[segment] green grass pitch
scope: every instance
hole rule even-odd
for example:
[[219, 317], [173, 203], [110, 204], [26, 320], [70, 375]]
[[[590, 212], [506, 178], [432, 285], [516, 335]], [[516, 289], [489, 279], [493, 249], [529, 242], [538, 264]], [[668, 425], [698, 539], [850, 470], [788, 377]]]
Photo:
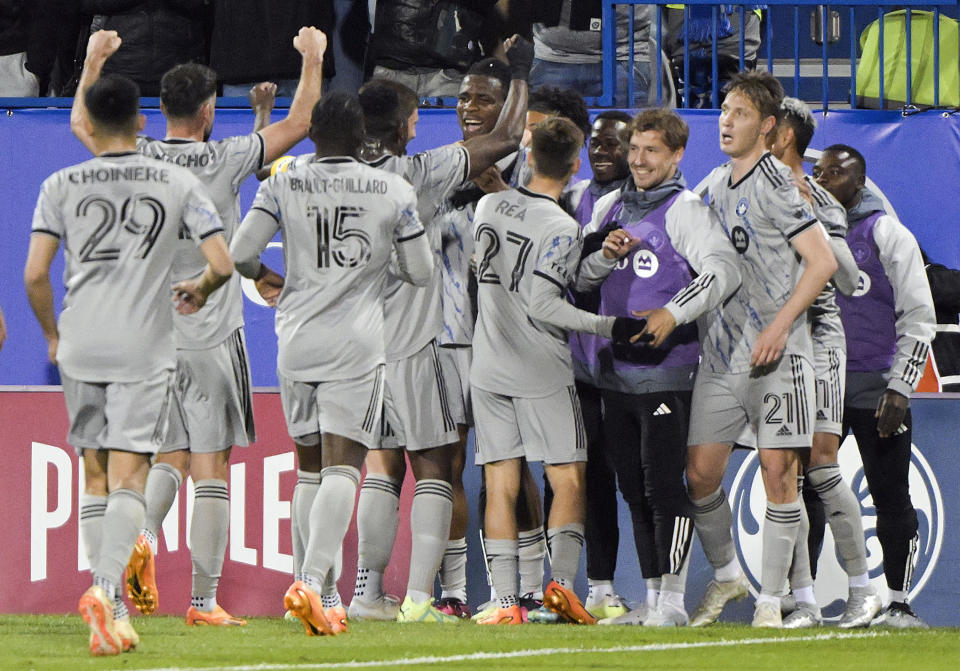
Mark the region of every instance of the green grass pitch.
[[222, 671], [276, 671], [336, 668], [531, 669], [628, 669], [742, 671], [756, 669], [836, 671], [857, 670], [935, 671], [960, 669], [960, 630], [944, 628], [906, 632], [867, 630], [843, 632], [834, 628], [800, 631], [754, 630], [744, 625], [717, 625], [704, 629], [657, 630], [638, 627], [579, 627], [568, 625], [526, 625], [518, 627], [482, 627], [468, 623], [454, 625], [351, 622], [349, 632], [336, 637], [307, 637], [298, 623], [275, 618], [254, 618], [243, 628], [189, 628], [180, 617], [135, 617], [134, 624], [143, 639], [137, 650], [112, 658], [92, 658], [87, 651], [87, 629], [79, 616], [26, 616], [4, 615], [0, 617], [0, 668], [4, 671], [110, 669], [218, 669]]

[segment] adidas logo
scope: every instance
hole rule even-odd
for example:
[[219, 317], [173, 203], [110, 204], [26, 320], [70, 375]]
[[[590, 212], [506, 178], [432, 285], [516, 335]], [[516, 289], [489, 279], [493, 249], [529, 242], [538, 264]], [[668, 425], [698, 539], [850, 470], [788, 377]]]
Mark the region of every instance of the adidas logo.
[[775, 435], [779, 437], [792, 436], [792, 433], [786, 425], [784, 425], [779, 429]]
[[653, 416], [660, 416], [672, 414], [671, 410], [665, 403], [661, 403], [659, 407], [653, 412]]
[[827, 420], [827, 417], [825, 413], [822, 409], [821, 409], [817, 411], [816, 419], [819, 420]]

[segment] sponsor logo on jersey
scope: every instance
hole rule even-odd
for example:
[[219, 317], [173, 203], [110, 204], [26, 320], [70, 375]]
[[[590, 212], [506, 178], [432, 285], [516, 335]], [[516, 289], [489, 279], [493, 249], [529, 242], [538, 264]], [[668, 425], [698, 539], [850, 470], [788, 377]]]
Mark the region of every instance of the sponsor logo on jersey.
[[[942, 492], [931, 466], [918, 447], [913, 444], [909, 475], [909, 488], [919, 523], [916, 561], [909, 593], [911, 600], [920, 593], [934, 572], [942, 551], [944, 531], [944, 508]], [[751, 589], [756, 596], [760, 588], [763, 519], [765, 515], [766, 497], [756, 452], [752, 452], [744, 459], [734, 479], [730, 497], [734, 519], [734, 541], [739, 560], [751, 582]], [[866, 481], [855, 438], [851, 434], [845, 440], [839, 455], [839, 462], [845, 485], [851, 487], [859, 501], [866, 543], [868, 571], [873, 587], [881, 594], [887, 593], [882, 564], [882, 551], [876, 533], [876, 511]], [[815, 585], [815, 594], [826, 618], [840, 619], [848, 591], [848, 580], [828, 525], [825, 532]]]
[[736, 250], [741, 254], [745, 253], [749, 246], [749, 237], [746, 230], [740, 226], [735, 226], [731, 232], [731, 239]]
[[659, 260], [655, 253], [647, 249], [640, 249], [633, 255], [633, 269], [636, 275], [640, 278], [649, 278], [656, 274], [659, 268]]
[[859, 297], [863, 296], [869, 292], [871, 288], [871, 280], [869, 275], [865, 271], [861, 270], [859, 272], [857, 287], [851, 296], [855, 297]]

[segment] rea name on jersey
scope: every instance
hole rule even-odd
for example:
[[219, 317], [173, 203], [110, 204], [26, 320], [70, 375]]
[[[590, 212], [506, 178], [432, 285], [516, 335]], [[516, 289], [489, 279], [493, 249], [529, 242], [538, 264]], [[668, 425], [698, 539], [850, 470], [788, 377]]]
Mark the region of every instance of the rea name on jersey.
[[131, 152], [104, 155], [56, 172], [44, 182], [33, 217], [32, 230], [61, 238], [64, 246], [66, 294], [59, 320], [60, 343], [56, 358], [63, 371], [71, 378], [92, 382], [134, 382], [175, 366], [173, 311], [171, 307], [171, 268], [180, 245], [181, 229], [198, 242], [223, 230], [217, 211], [200, 181], [186, 170]]
[[290, 171], [279, 173], [261, 184], [252, 208], [270, 215], [282, 231], [286, 280], [277, 305], [278, 367], [284, 378], [312, 382], [360, 377], [385, 361], [384, 286], [395, 240], [409, 239], [424, 234], [416, 213], [416, 195], [412, 186], [403, 178], [344, 157], [332, 157], [313, 160]]
[[[427, 235], [431, 249], [439, 260], [441, 252], [441, 223], [438, 218], [438, 209], [457, 187], [465, 183], [469, 174], [469, 153], [460, 145], [448, 145], [409, 156], [386, 156], [370, 162], [372, 166], [403, 177], [414, 186], [418, 197], [418, 213]], [[391, 336], [386, 344], [387, 361], [400, 360], [417, 352], [433, 339], [440, 336], [443, 326], [443, 311], [441, 295], [441, 279], [438, 261], [433, 277], [425, 287], [417, 287], [390, 274], [387, 281], [385, 308], [386, 329]]]
[[[249, 135], [204, 142], [179, 139], [156, 140], [140, 136], [137, 141], [138, 151], [149, 156], [184, 167], [197, 176], [207, 189], [223, 223], [225, 236], [229, 245], [240, 223], [239, 189], [243, 182], [263, 164], [265, 148], [263, 139], [258, 132]], [[175, 315], [177, 346], [182, 349], [205, 349], [218, 345], [243, 324], [243, 302], [239, 275], [235, 274], [225, 285], [211, 295], [203, 310], [191, 315]], [[173, 271], [173, 278], [177, 280], [195, 277], [203, 272], [206, 262], [195, 245], [186, 240], [181, 246]]]
[[551, 197], [521, 188], [485, 195], [478, 203], [474, 219], [474, 236], [478, 261], [478, 317], [473, 340], [474, 355], [470, 381], [473, 386], [487, 391], [518, 397], [542, 397], [573, 384], [572, 362], [566, 334], [562, 329], [535, 322], [527, 315], [534, 276], [551, 281], [565, 291], [578, 266], [582, 244], [581, 228]]
[[[795, 185], [789, 168], [767, 152], [736, 184], [732, 182], [733, 165], [729, 162], [713, 170], [707, 178], [707, 198], [723, 229], [739, 254], [742, 285], [723, 306], [706, 314], [702, 320], [702, 363], [717, 373], [743, 373], [751, 371], [750, 358], [756, 340], [791, 295], [802, 272], [801, 263], [789, 240], [811, 227], [820, 225]], [[784, 353], [804, 355], [812, 362], [812, 346], [806, 316], [802, 315], [792, 326]]]

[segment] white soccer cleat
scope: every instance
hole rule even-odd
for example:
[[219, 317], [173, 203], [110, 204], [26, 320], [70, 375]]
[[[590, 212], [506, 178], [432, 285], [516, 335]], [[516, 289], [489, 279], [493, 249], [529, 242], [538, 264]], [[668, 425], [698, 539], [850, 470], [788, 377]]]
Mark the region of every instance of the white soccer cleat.
[[715, 580], [711, 580], [701, 603], [690, 621], [690, 626], [695, 627], [705, 626], [714, 623], [718, 618], [727, 602], [734, 600], [740, 600], [746, 597], [749, 593], [747, 577], [742, 574], [734, 580], [722, 582]]
[[790, 629], [815, 628], [822, 625], [822, 618], [820, 610], [816, 604], [800, 602], [796, 602], [796, 609], [781, 621], [783, 628]]
[[630, 625], [637, 626], [644, 625], [651, 612], [651, 610], [648, 605], [644, 603], [638, 607], [623, 614], [617, 617], [604, 619], [597, 622], [601, 625]]
[[372, 602], [369, 602], [362, 598], [358, 597], [354, 597], [348, 608], [347, 613], [349, 619], [361, 620], [365, 619], [369, 620], [392, 621], [396, 620], [401, 605], [398, 598], [388, 595], [382, 595]]
[[684, 609], [676, 606], [663, 604], [664, 605], [658, 605], [656, 609], [652, 611], [643, 624], [649, 627], [680, 627], [689, 625], [689, 619], [688, 615]]
[[765, 601], [757, 603], [751, 626], [755, 628], [781, 628], [783, 625], [779, 604]]
[[863, 587], [851, 587], [845, 609], [838, 624], [839, 628], [846, 629], [868, 627], [881, 610], [882, 604], [880, 597], [870, 585]]
[[902, 629], [920, 628], [923, 629], [930, 628], [927, 624], [921, 620], [907, 603], [903, 602], [891, 602], [878, 617], [873, 620], [871, 626], [881, 626]]

